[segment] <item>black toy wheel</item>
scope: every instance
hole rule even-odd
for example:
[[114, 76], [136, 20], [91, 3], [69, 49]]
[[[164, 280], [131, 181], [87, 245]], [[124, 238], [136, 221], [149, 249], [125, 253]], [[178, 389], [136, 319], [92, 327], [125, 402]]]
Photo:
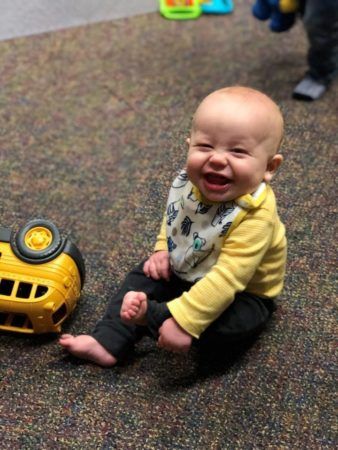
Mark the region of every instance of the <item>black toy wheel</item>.
[[62, 239], [59, 230], [52, 222], [42, 219], [36, 219], [30, 221], [18, 231], [15, 240], [16, 248], [20, 255], [26, 258], [36, 260], [43, 260], [47, 258], [49, 259], [57, 255], [62, 243]]

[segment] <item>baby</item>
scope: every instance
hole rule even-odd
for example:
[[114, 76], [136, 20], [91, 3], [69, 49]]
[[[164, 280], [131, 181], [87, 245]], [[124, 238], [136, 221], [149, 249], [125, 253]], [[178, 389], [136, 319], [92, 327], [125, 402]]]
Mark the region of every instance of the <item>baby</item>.
[[286, 251], [285, 229], [278, 216], [275, 197], [269, 183], [282, 162], [282, 155], [278, 153], [283, 134], [283, 118], [277, 105], [267, 95], [250, 88], [237, 86], [217, 90], [206, 97], [198, 107], [193, 119], [191, 134], [187, 140], [188, 150], [186, 165], [173, 182], [169, 194], [166, 211], [153, 254], [128, 274], [120, 289], [111, 300], [104, 316], [97, 324], [91, 335], [61, 335], [60, 344], [73, 355], [104, 366], [112, 366], [124, 356], [143, 335], [151, 333], [158, 341], [158, 346], [174, 352], [188, 352], [194, 339], [205, 347], [225, 348], [256, 336], [264, 327], [275, 309], [274, 298], [281, 292], [285, 273]]

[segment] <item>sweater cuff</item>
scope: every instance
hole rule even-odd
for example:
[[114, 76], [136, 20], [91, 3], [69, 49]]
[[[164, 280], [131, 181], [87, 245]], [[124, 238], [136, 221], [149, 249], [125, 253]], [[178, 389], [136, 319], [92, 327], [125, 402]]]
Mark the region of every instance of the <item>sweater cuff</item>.
[[199, 339], [201, 332], [200, 334], [194, 325], [195, 324], [189, 323], [191, 322], [185, 320], [184, 315], [180, 313], [179, 309], [179, 303], [174, 300], [173, 300], [169, 302], [168, 301], [167, 306], [172, 316], [175, 320], [180, 326], [183, 329], [192, 336], [197, 339]]
[[168, 247], [166, 241], [161, 241], [163, 240], [159, 241], [155, 244], [154, 250], [155, 252], [160, 251], [168, 251]]

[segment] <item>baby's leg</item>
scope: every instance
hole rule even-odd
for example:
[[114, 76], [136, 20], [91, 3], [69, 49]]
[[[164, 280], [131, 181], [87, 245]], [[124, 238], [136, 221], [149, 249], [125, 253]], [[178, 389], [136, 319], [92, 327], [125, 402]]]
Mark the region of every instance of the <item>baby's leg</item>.
[[146, 314], [148, 306], [147, 301], [147, 295], [143, 292], [130, 291], [124, 295], [120, 313], [123, 322], [128, 323], [140, 325], [147, 325]]
[[116, 364], [117, 360], [114, 356], [107, 351], [96, 339], [89, 335], [84, 335], [74, 336], [69, 334], [65, 334], [60, 337], [59, 341], [60, 345], [70, 353], [78, 358], [87, 360], [95, 363], [101, 366], [106, 367], [110, 367]]
[[265, 327], [272, 315], [276, 307], [272, 299], [264, 299], [250, 293], [244, 291], [236, 294], [235, 298], [231, 305], [202, 333], [198, 342], [201, 347], [208, 348], [230, 348], [253, 341]]

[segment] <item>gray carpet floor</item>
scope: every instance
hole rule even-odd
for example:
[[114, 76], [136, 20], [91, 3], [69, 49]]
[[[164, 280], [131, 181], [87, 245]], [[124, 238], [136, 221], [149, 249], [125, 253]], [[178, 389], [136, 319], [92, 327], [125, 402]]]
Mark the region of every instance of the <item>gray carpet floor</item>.
[[232, 16], [203, 16], [198, 21], [180, 22], [166, 21], [156, 13], [0, 43], [0, 127], [1, 225], [16, 227], [34, 217], [47, 217], [75, 239], [86, 260], [87, 278], [77, 310], [64, 325], [64, 332], [89, 333], [127, 271], [152, 251], [164, 207], [169, 182], [185, 160], [185, 141], [194, 109], [203, 96], [222, 85], [243, 84], [263, 90], [280, 104], [286, 120], [286, 133], [282, 150], [286, 161], [272, 184], [278, 198], [280, 214], [287, 227], [289, 254], [285, 288], [278, 302], [278, 312], [269, 327], [251, 347], [236, 357], [216, 362], [201, 362], [193, 352], [186, 358], [160, 351], [151, 339], [143, 339], [125, 363], [111, 370], [69, 359], [59, 347], [55, 336], [26, 336], [0, 333], [0, 446], [4, 449], [240, 449], [335, 449], [336, 428], [334, 402], [335, 344], [335, 194], [335, 158], [338, 150], [337, 133], [338, 97], [337, 84], [317, 103], [299, 103], [291, 99], [291, 91], [306, 69], [306, 39], [300, 22], [288, 33], [275, 35], [251, 17], [249, 2], [237, 0]]

